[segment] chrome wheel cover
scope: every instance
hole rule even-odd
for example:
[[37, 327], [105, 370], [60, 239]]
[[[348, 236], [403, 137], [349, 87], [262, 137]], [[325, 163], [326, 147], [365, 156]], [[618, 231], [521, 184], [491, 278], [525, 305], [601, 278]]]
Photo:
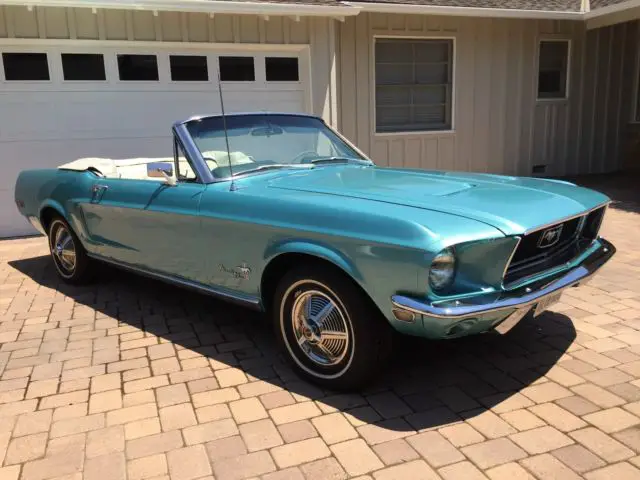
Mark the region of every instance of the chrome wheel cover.
[[317, 290], [309, 290], [300, 294], [293, 303], [291, 316], [293, 333], [298, 345], [307, 358], [319, 366], [333, 366], [339, 364], [348, 353], [350, 341], [349, 332], [347, 321], [339, 306], [326, 294]]
[[68, 229], [65, 226], [61, 225], [55, 230], [55, 234], [51, 246], [52, 254], [59, 268], [68, 275], [72, 275], [74, 273], [76, 266], [76, 251], [73, 239]]

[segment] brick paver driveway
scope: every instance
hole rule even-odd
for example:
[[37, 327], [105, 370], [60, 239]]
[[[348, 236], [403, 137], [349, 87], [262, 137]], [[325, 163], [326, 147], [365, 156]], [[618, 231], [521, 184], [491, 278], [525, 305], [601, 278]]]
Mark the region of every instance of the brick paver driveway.
[[613, 195], [627, 196], [610, 210], [603, 231], [620, 249], [616, 257], [590, 285], [568, 291], [553, 312], [525, 321], [506, 336], [490, 335], [442, 343], [405, 339], [380, 383], [360, 395], [338, 395], [318, 389], [296, 378], [276, 354], [269, 327], [254, 313], [131, 275], [110, 271], [102, 283], [84, 288], [70, 288], [57, 281], [42, 238], [0, 241], [0, 479], [200, 479], [335, 479], [365, 475], [378, 479], [572, 478], [607, 479], [640, 478], [640, 220], [639, 183], [633, 181], [624, 192], [615, 179]]

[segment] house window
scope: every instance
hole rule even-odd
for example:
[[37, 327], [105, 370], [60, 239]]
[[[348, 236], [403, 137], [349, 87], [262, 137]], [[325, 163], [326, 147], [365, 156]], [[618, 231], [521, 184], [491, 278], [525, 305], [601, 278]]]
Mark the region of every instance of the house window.
[[219, 59], [219, 63], [220, 79], [223, 81], [255, 81], [254, 57], [230, 56], [221, 56]]
[[395, 132], [447, 130], [452, 129], [452, 101], [453, 39], [377, 39], [375, 43], [376, 121], [376, 132]]
[[67, 54], [63, 53], [61, 56], [64, 81], [102, 81], [106, 80], [105, 68], [104, 63], [104, 59], [102, 54]]
[[117, 55], [119, 75], [120, 80], [125, 81], [159, 81], [157, 59], [155, 55], [121, 54]]
[[209, 81], [207, 62], [207, 56], [183, 55], [170, 55], [170, 68], [172, 81]]
[[4, 73], [6, 81], [46, 81], [50, 80], [47, 57], [47, 53], [3, 53], [2, 58], [4, 69]]
[[563, 99], [567, 98], [567, 78], [569, 58], [569, 41], [544, 40], [540, 42], [539, 47], [538, 86], [538, 99]]
[[299, 77], [298, 58], [294, 57], [265, 57], [266, 81], [298, 81]]

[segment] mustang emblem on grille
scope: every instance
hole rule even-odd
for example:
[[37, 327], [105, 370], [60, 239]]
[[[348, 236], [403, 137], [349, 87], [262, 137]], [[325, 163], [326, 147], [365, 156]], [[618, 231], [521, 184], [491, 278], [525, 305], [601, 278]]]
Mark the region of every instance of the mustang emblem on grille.
[[560, 240], [563, 227], [563, 224], [556, 226], [548, 229], [543, 232], [538, 241], [538, 248], [547, 248], [551, 247], [556, 244]]

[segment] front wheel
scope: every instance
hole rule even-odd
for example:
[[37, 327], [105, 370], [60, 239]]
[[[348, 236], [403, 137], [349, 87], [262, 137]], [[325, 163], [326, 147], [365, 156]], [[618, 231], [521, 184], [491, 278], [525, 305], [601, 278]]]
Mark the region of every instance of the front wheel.
[[290, 360], [297, 372], [314, 382], [328, 388], [338, 390], [354, 390], [362, 388], [378, 374], [389, 353], [392, 334], [391, 328], [371, 301], [352, 280], [334, 269], [321, 264], [310, 264], [291, 270], [280, 282], [276, 291], [273, 314], [276, 334], [286, 355]]
[[68, 283], [75, 284], [85, 283], [91, 279], [93, 272], [91, 266], [91, 261], [79, 239], [65, 220], [61, 217], [56, 216], [51, 222], [48, 232], [48, 240], [51, 254], [54, 264], [59, 275], [62, 279]]

